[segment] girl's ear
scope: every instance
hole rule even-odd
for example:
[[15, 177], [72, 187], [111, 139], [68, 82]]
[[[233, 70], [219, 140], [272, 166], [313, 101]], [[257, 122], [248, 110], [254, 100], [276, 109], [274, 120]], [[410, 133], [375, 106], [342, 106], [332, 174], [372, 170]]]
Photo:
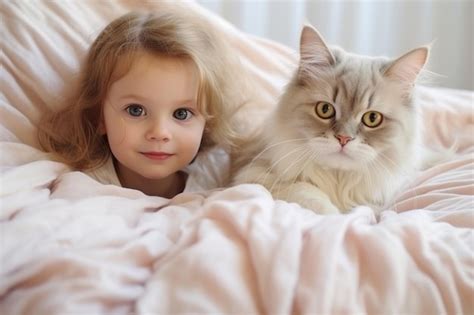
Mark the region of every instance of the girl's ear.
[[98, 126], [98, 130], [99, 134], [103, 136], [104, 134], [105, 136], [106, 132], [105, 124], [103, 116], [100, 119]]
[[98, 112], [99, 118], [98, 124], [97, 127], [98, 132], [101, 136], [106, 135], [107, 132], [105, 123], [104, 110], [104, 105], [102, 102], [100, 111]]

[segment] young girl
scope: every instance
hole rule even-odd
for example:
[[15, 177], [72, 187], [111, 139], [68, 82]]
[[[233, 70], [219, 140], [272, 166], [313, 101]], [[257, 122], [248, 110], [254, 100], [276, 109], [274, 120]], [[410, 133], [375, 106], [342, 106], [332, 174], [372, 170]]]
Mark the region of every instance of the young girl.
[[[80, 83], [72, 102], [60, 111], [46, 116], [39, 128], [39, 140], [45, 150], [53, 152], [59, 159], [75, 169], [85, 171], [103, 184], [113, 184], [142, 191], [146, 194], [170, 198], [186, 190], [214, 188], [196, 184], [197, 176], [212, 176], [216, 174], [215, 169], [199, 175], [193, 175], [188, 166], [197, 157], [198, 152], [215, 144], [231, 145], [235, 134], [230, 117], [240, 103], [241, 88], [236, 86], [240, 80], [236, 79], [238, 65], [229, 48], [203, 19], [181, 9], [164, 8], [157, 13], [129, 13], [111, 22], [101, 33], [92, 45], [83, 68]], [[208, 166], [216, 161], [207, 161]]]

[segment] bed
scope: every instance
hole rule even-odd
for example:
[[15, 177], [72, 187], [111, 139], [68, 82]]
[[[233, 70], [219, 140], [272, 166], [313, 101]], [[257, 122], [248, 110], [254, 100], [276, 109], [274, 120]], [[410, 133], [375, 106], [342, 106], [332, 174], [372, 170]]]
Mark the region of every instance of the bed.
[[[1, 8], [2, 49], [1, 53], [0, 142], [1, 192], [0, 233], [0, 314], [26, 314], [387, 314], [474, 314], [474, 108], [472, 91], [430, 87], [421, 88], [420, 106], [424, 117], [425, 141], [434, 146], [448, 147], [457, 141], [457, 156], [416, 175], [413, 184], [399, 196], [395, 205], [377, 216], [370, 207], [361, 206], [344, 215], [318, 215], [295, 204], [274, 199], [262, 186], [248, 184], [196, 193], [183, 193], [170, 200], [147, 196], [138, 191], [100, 184], [83, 173], [72, 170], [41, 150], [36, 137], [36, 125], [44, 110], [59, 106], [69, 87], [75, 82], [80, 61], [95, 36], [112, 19], [138, 6], [158, 11], [163, 2], [151, 1], [3, 1]], [[230, 41], [241, 57], [243, 65], [258, 82], [260, 99], [247, 109], [247, 116], [258, 117], [273, 106], [296, 65], [297, 53], [277, 43], [245, 34], [192, 2], [187, 7], [206, 16]]]

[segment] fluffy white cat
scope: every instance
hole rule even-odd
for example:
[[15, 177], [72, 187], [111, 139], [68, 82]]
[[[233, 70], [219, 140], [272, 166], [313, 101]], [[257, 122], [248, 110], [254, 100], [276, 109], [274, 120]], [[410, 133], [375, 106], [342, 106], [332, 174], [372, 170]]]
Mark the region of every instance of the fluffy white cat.
[[355, 55], [334, 47], [329, 48], [320, 35], [312, 26], [307, 25], [302, 30], [300, 46], [300, 64], [275, 109], [264, 123], [261, 131], [239, 151], [240, 157], [234, 165], [237, 169], [233, 178], [233, 183], [257, 183], [266, 187], [275, 198], [298, 203], [319, 213], [333, 213], [346, 212], [358, 205], [368, 205], [379, 211], [389, 205], [397, 191], [418, 168], [420, 160], [418, 115], [415, 99], [415, 81], [428, 58], [429, 50], [426, 46], [415, 49], [394, 60]]

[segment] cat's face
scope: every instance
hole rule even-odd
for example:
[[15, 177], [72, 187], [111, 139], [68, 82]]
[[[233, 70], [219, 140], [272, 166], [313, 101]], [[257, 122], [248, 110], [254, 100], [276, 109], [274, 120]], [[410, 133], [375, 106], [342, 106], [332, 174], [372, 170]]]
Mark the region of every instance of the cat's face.
[[[296, 139], [304, 139], [305, 150], [310, 151], [312, 159], [323, 167], [350, 170], [382, 163], [388, 167], [396, 161], [392, 152], [409, 152], [408, 147], [412, 144], [416, 126], [416, 109], [412, 103], [410, 92], [416, 75], [409, 78], [410, 82], [394, 79], [394, 75], [403, 76], [406, 80], [414, 67], [413, 63], [426, 60], [418, 56], [399, 61], [390, 61], [384, 58], [372, 58], [352, 55], [338, 49], [328, 50], [324, 42], [314, 43], [321, 38], [317, 37], [305, 41], [302, 36], [302, 50], [306, 55], [302, 58], [299, 71], [289, 86], [280, 103], [279, 114], [279, 132]], [[411, 71], [403, 73], [404, 68]]]

